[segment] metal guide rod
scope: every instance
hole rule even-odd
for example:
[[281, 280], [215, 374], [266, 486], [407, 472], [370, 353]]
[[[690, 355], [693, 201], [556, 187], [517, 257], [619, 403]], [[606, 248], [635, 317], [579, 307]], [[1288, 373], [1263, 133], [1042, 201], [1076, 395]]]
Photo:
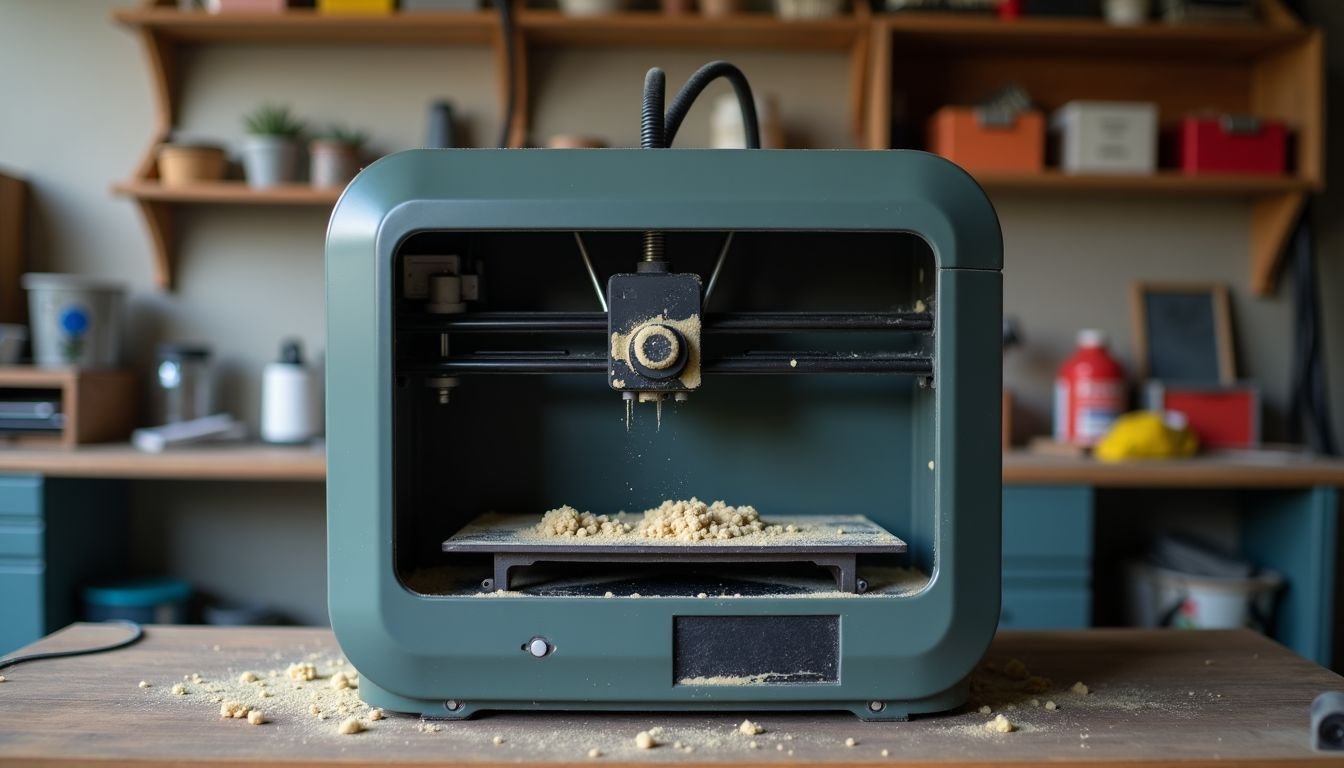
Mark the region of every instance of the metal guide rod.
[[609, 310], [605, 295], [582, 237], [579, 232], [573, 232], [574, 236], [589, 277], [591, 281], [601, 308], [604, 313]]
[[[771, 352], [728, 356], [706, 360], [702, 367], [705, 372], [720, 374], [807, 374], [817, 373], [930, 375], [934, 371], [931, 357], [914, 354], [871, 354], [859, 353]], [[590, 354], [573, 355], [558, 352], [527, 354], [483, 354], [465, 355], [434, 363], [407, 363], [400, 367], [401, 374], [433, 376], [476, 373], [483, 374], [523, 374], [606, 373], [609, 362], [605, 356]]]
[[[729, 312], [708, 314], [704, 318], [704, 330], [714, 332], [740, 332], [875, 331], [924, 332], [933, 330], [934, 318], [930, 312]], [[556, 312], [478, 312], [443, 316], [414, 316], [398, 318], [400, 330], [429, 332], [482, 333], [526, 332], [541, 333], [607, 332], [607, 315], [602, 313]]]

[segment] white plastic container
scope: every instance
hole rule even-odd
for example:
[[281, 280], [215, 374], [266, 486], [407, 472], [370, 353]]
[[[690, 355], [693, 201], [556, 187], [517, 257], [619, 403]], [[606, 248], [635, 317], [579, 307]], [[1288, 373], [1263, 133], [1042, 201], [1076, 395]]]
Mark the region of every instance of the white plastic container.
[[1059, 150], [1061, 169], [1068, 173], [1152, 174], [1157, 170], [1158, 109], [1155, 103], [1147, 102], [1072, 101], [1063, 105], [1052, 115], [1051, 130], [1060, 134]]
[[[735, 93], [722, 94], [716, 99], [712, 115], [710, 146], [716, 149], [740, 149], [745, 147], [744, 127], [740, 105]], [[755, 94], [755, 104], [762, 149], [783, 149], [785, 144], [780, 116], [779, 99], [774, 93]]]
[[1104, 7], [1104, 13], [1107, 23], [1114, 26], [1133, 26], [1145, 23], [1148, 19], [1150, 11], [1150, 5], [1149, 0], [1106, 0]]
[[0, 324], [0, 365], [13, 365], [20, 359], [24, 345], [28, 338], [28, 331], [26, 327], [14, 324]]
[[290, 340], [283, 343], [280, 359], [267, 365], [263, 372], [262, 390], [261, 437], [265, 442], [291, 444], [304, 443], [314, 438], [320, 432], [320, 416], [318, 404], [318, 394], [313, 375], [303, 361], [299, 341]]
[[1283, 579], [1278, 573], [1266, 572], [1247, 578], [1222, 578], [1192, 575], [1166, 569], [1145, 563], [1132, 563], [1127, 567], [1128, 619], [1131, 625], [1143, 627], [1167, 626], [1180, 628], [1225, 629], [1249, 627], [1263, 631], [1273, 612], [1274, 598], [1283, 585]]
[[71, 367], [94, 368], [116, 367], [121, 363], [125, 305], [125, 288], [122, 284], [79, 275], [44, 273], [29, 273], [22, 276], [22, 284], [28, 291], [34, 365], [46, 367]]
[[569, 16], [598, 16], [614, 14], [624, 9], [624, 0], [559, 0], [559, 7], [562, 14]]

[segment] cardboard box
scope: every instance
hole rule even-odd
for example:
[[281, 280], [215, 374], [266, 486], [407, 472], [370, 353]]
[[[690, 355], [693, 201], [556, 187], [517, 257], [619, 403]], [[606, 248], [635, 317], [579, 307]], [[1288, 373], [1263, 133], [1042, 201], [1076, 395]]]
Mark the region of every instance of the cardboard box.
[[968, 171], [1017, 172], [1040, 172], [1044, 166], [1044, 119], [1042, 113], [1032, 110], [1010, 116], [970, 107], [949, 107], [940, 108], [930, 119], [928, 126], [928, 149], [956, 163]]
[[1055, 112], [1051, 121], [1051, 129], [1060, 135], [1060, 166], [1066, 173], [1153, 174], [1157, 167], [1158, 113], [1156, 104], [1148, 102], [1071, 101]]

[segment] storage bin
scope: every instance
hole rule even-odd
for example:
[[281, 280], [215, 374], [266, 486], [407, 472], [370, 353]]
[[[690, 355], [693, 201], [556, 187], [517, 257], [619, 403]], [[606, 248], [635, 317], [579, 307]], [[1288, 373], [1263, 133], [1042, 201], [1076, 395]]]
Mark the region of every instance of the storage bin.
[[1179, 166], [1186, 174], [1235, 173], [1278, 175], [1287, 171], [1287, 130], [1283, 122], [1244, 116], [1223, 115], [1219, 116], [1187, 116], [1180, 124], [1177, 151]]
[[395, 0], [317, 0], [318, 12], [334, 14], [369, 14], [376, 15], [391, 14], [395, 9]]
[[187, 607], [193, 592], [190, 585], [181, 580], [169, 578], [140, 579], [88, 587], [83, 592], [85, 619], [91, 621], [126, 620], [142, 623], [165, 624], [181, 624], [187, 622]]
[[930, 119], [928, 126], [928, 149], [956, 163], [968, 171], [1015, 172], [1040, 172], [1044, 165], [1044, 118], [1040, 112], [1030, 111], [1009, 115], [975, 108], [950, 106], [939, 109]]
[[1060, 168], [1069, 173], [1151, 174], [1157, 170], [1157, 106], [1148, 102], [1071, 101], [1063, 105], [1052, 117], [1051, 129], [1059, 134]]
[[226, 153], [222, 148], [208, 145], [176, 144], [166, 144], [159, 147], [157, 164], [160, 182], [165, 187], [187, 186], [198, 183], [218, 181], [224, 177], [227, 163]]
[[1222, 578], [1187, 574], [1144, 563], [1130, 563], [1127, 569], [1128, 617], [1130, 625], [1141, 627], [1171, 627], [1193, 629], [1231, 629], [1249, 627], [1263, 632], [1272, 627], [1276, 597], [1284, 582], [1281, 576], [1270, 571], [1244, 578]]
[[125, 288], [121, 284], [77, 275], [45, 273], [29, 273], [22, 276], [22, 283], [28, 292], [34, 364], [39, 366], [100, 368], [115, 367], [120, 363], [124, 314]]

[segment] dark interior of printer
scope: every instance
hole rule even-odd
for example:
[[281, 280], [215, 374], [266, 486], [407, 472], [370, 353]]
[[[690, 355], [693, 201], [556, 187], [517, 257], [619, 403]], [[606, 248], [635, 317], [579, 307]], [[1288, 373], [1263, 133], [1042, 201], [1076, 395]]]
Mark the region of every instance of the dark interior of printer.
[[[565, 504], [594, 514], [639, 513], [671, 498], [754, 506], [767, 523], [773, 515], [862, 514], [909, 543], [909, 553], [863, 555], [859, 567], [931, 570], [934, 555], [929, 456], [912, 455], [919, 431], [932, 428], [934, 384], [927, 376], [787, 372], [781, 375], [706, 374], [703, 385], [683, 402], [635, 403], [627, 423], [625, 404], [600, 373], [462, 373], [443, 401], [436, 395], [436, 365], [447, 353], [454, 359], [605, 355], [606, 332], [443, 332], [441, 321], [521, 315], [551, 320], [600, 314], [602, 307], [572, 232], [453, 232], [425, 232], [405, 239], [393, 257], [393, 280], [401, 281], [405, 259], [422, 254], [458, 254], [465, 272], [480, 275], [480, 298], [459, 315], [434, 315], [399, 291], [393, 322], [393, 551], [397, 576], [411, 591], [431, 595], [477, 594], [490, 571], [489, 556], [443, 553], [440, 544], [487, 512], [536, 515]], [[929, 245], [908, 233], [736, 232], [723, 259], [726, 232], [672, 231], [665, 234], [671, 272], [696, 272], [707, 287], [720, 260], [719, 276], [704, 304], [704, 359], [744, 356], [893, 353], [933, 355], [932, 332], [813, 330], [786, 333], [714, 332], [716, 319], [751, 313], [934, 313], [935, 265]], [[537, 564], [522, 575], [520, 590], [536, 594], [779, 594], [835, 588], [826, 572], [808, 563], [661, 564]], [[581, 233], [598, 282], [637, 269], [642, 232], [598, 231]]]

